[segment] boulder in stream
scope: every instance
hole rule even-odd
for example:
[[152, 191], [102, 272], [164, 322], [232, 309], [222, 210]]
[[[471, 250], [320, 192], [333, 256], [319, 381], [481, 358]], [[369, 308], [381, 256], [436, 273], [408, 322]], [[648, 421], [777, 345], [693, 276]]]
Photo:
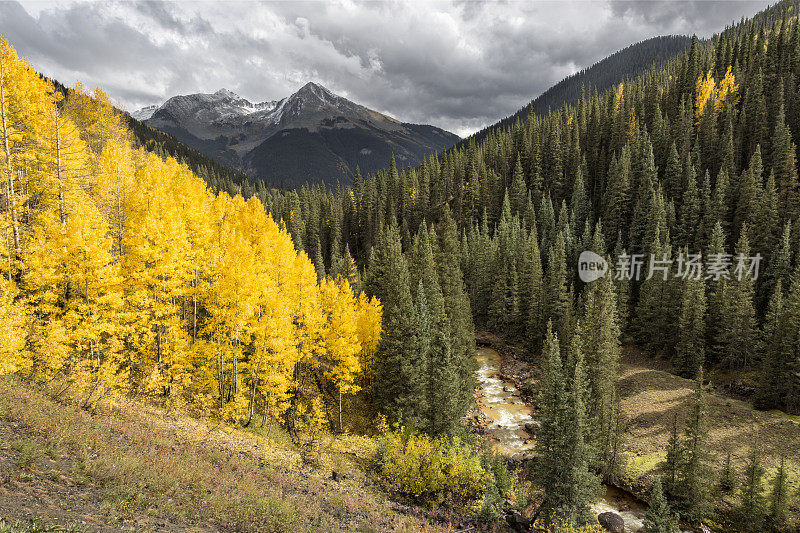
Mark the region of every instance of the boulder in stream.
[[612, 533], [625, 533], [625, 526], [624, 519], [619, 514], [612, 512], [605, 512], [598, 515], [598, 521], [601, 526]]
[[508, 524], [514, 531], [523, 532], [530, 531], [530, 521], [524, 518], [517, 509], [513, 509], [508, 512], [506, 516], [506, 520]]
[[537, 431], [541, 425], [541, 422], [537, 420], [532, 420], [534, 421], [527, 422], [525, 423], [524, 428], [526, 432], [532, 435]]

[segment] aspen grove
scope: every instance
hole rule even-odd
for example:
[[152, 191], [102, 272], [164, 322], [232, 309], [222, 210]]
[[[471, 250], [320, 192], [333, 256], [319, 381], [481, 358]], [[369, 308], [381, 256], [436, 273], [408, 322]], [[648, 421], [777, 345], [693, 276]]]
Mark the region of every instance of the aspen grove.
[[289, 234], [266, 211], [258, 199], [214, 193], [184, 165], [135, 148], [118, 112], [100, 88], [88, 93], [79, 83], [67, 99], [19, 57], [6, 40], [0, 43], [0, 138], [2, 142], [2, 187], [0, 191], [0, 274], [0, 373], [15, 373], [57, 384], [90, 408], [115, 389], [153, 397], [246, 424], [257, 416], [283, 419], [290, 431], [334, 421], [343, 396], [358, 391], [381, 333], [381, 303], [356, 292], [345, 277], [319, 279], [306, 253], [296, 251]]

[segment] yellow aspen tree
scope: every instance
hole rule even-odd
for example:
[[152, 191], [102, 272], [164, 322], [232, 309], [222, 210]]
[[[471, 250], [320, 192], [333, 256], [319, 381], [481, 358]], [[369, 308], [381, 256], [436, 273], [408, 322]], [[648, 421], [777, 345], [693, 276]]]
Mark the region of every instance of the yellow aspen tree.
[[16, 301], [18, 291], [15, 282], [0, 278], [0, 375], [26, 370], [30, 367], [30, 360], [24, 351], [26, 343], [25, 327], [26, 323], [26, 316], [25, 309], [21, 302]]
[[122, 139], [112, 138], [104, 146], [96, 161], [95, 185], [92, 189], [92, 195], [108, 222], [109, 231], [112, 238], [113, 254], [118, 257], [124, 253], [122, 243], [125, 232], [128, 215], [128, 205], [134, 184], [134, 157], [130, 145]]
[[85, 195], [75, 200], [76, 214], [68, 218], [67, 229], [67, 257], [74, 295], [70, 300], [64, 323], [69, 336], [69, 344], [72, 355], [70, 379], [76, 381], [86, 406], [92, 405], [110, 390], [121, 387], [125, 377], [120, 371], [122, 346], [119, 328], [119, 315], [122, 308], [121, 283], [118, 267], [111, 253], [112, 243], [105, 220], [90, 199]]
[[288, 279], [296, 254], [290, 237], [280, 230], [272, 218], [268, 216], [259, 200], [253, 196], [244, 206], [242, 220], [245, 224], [243, 230], [254, 250], [254, 275], [259, 279], [254, 288], [256, 299], [250, 326], [253, 340], [253, 354], [247, 366], [247, 377], [250, 389], [249, 400], [249, 421], [254, 415], [257, 402], [260, 398], [265, 418], [278, 416], [285, 411], [293, 376], [292, 372], [298, 359], [294, 320], [300, 311], [297, 302], [287, 293]]
[[308, 377], [315, 367], [315, 362], [324, 348], [323, 337], [325, 321], [315, 267], [304, 251], [294, 256], [287, 278], [287, 289], [284, 294], [286, 301], [293, 297], [297, 302], [296, 315], [293, 319], [295, 326], [295, 335], [299, 353], [293, 369], [294, 381], [289, 402], [287, 422], [290, 433], [297, 439], [300, 427], [310, 431], [308, 424], [319, 420], [317, 407], [322, 404], [318, 401], [312, 405], [305, 405], [309, 401], [314, 402], [315, 393]]
[[358, 296], [357, 305], [358, 309], [357, 318], [357, 332], [361, 345], [360, 357], [361, 361], [362, 375], [368, 380], [374, 366], [374, 358], [376, 350], [382, 334], [382, 306], [379, 300], [375, 297], [368, 298], [363, 292]]
[[71, 341], [69, 327], [63, 322], [71, 303], [73, 282], [70, 270], [69, 232], [68, 224], [71, 217], [83, 215], [78, 204], [87, 184], [78, 182], [86, 178], [86, 147], [79, 137], [79, 133], [71, 122], [63, 118], [57, 108], [60, 94], [53, 94], [48, 108], [39, 124], [39, 132], [35, 160], [34, 182], [28, 185], [37, 199], [36, 212], [26, 211], [32, 230], [24, 237], [24, 276], [27, 302], [33, 313], [30, 339], [33, 358], [32, 370], [35, 377], [50, 379], [60, 373], [65, 378], [75, 367], [74, 355], [70, 351]]
[[717, 115], [721, 112], [726, 101], [730, 101], [734, 105], [736, 105], [738, 98], [738, 85], [736, 82], [731, 66], [728, 66], [726, 73], [722, 80], [718, 83], [716, 98], [715, 102]]
[[137, 354], [136, 366], [146, 391], [167, 396], [177, 392], [186, 381], [185, 368], [189, 345], [189, 340], [180, 318], [181, 304], [191, 278], [187, 260], [189, 245], [186, 235], [186, 226], [177, 199], [181, 192], [175, 189], [182, 172], [189, 172], [173, 160], [163, 161], [155, 155], [148, 155], [143, 166], [136, 171], [136, 185], [131, 196], [128, 218], [129, 229], [123, 237], [122, 245], [125, 251], [123, 258], [124, 295], [131, 321], [129, 333]]
[[0, 153], [2, 153], [2, 193], [4, 200], [0, 204], [7, 213], [7, 217], [10, 227], [10, 239], [13, 245], [14, 255], [11, 268], [18, 269], [22, 251], [21, 236], [21, 206], [20, 183], [28, 169], [21, 163], [34, 149], [41, 131], [41, 121], [48, 106], [49, 84], [37, 75], [26, 61], [19, 60], [15, 51], [4, 38], [0, 38]]
[[227, 213], [219, 227], [219, 255], [215, 270], [217, 275], [212, 289], [214, 298], [207, 306], [209, 314], [209, 325], [213, 328], [215, 336], [221, 344], [220, 354], [228, 353], [229, 366], [223, 357], [219, 363], [222, 376], [228, 375], [227, 388], [225, 379], [221, 379], [221, 396], [223, 405], [230, 403], [230, 409], [235, 419], [247, 401], [240, 386], [240, 374], [246, 369], [239, 366], [243, 359], [243, 346], [249, 344], [251, 317], [255, 314], [258, 293], [256, 287], [258, 280], [256, 273], [257, 266], [254, 250], [246, 236], [243, 221], [244, 200], [239, 196], [228, 200]]
[[325, 377], [333, 382], [338, 392], [338, 419], [339, 431], [342, 432], [342, 394], [356, 393], [359, 389], [356, 379], [361, 370], [359, 355], [361, 351], [361, 343], [358, 334], [358, 307], [351, 288], [347, 280], [342, 277], [337, 280], [323, 280], [321, 288], [322, 304], [326, 319], [326, 323], [323, 334], [324, 356], [322, 363]]
[[81, 82], [77, 81], [71, 91], [63, 107], [64, 114], [73, 121], [81, 131], [83, 138], [95, 154], [101, 153], [107, 141], [127, 137], [121, 119], [120, 113], [116, 111], [107, 94], [102, 89], [97, 88], [90, 93]]
[[710, 70], [706, 73], [705, 77], [698, 78], [696, 85], [695, 114], [696, 124], [700, 123], [709, 101], [711, 101], [715, 114], [714, 118], [722, 111], [726, 101], [730, 101], [735, 105], [738, 98], [738, 85], [736, 82], [735, 77], [730, 66], [729, 66], [723, 79], [717, 83], [714, 79]]
[[695, 118], [696, 124], [699, 124], [705, 111], [707, 102], [711, 99], [715, 97], [715, 87], [716, 83], [710, 70], [706, 74], [706, 76], [698, 78], [696, 85], [695, 112]]

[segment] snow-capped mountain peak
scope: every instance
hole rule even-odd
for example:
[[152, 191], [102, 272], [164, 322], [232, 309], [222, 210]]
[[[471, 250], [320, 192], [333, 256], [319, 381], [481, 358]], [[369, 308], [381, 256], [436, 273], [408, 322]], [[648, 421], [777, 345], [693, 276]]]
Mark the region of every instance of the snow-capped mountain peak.
[[241, 97], [235, 93], [225, 88], [221, 88], [213, 94], [216, 96], [223, 97], [235, 100], [241, 100]]
[[160, 108], [160, 104], [155, 104], [146, 106], [130, 113], [131, 116], [137, 120], [144, 121], [150, 119], [155, 112]]
[[157, 108], [151, 106], [132, 114], [143, 118], [149, 126], [166, 132], [223, 163], [245, 169], [256, 177], [265, 178], [275, 173], [289, 172], [293, 179], [306, 174], [326, 178], [335, 175], [342, 175], [343, 169], [359, 167], [367, 172], [381, 168], [393, 153], [401, 160], [418, 161], [429, 153], [452, 145], [458, 138], [450, 133], [428, 126], [406, 124], [337, 95], [318, 83], [308, 82], [288, 97], [277, 100], [254, 103], [227, 89], [220, 89], [215, 92], [173, 96]]

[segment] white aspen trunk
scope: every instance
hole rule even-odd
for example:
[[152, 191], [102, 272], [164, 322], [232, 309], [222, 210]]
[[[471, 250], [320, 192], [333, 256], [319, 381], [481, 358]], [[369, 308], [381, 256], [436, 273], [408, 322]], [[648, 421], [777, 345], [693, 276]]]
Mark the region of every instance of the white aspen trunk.
[[6, 161], [6, 170], [8, 183], [9, 201], [11, 209], [13, 235], [15, 252], [18, 258], [21, 253], [20, 242], [20, 233], [16, 202], [14, 194], [14, 179], [9, 140], [7, 112], [4, 83], [5, 81], [5, 74], [2, 63], [0, 63], [0, 115], [2, 121], [4, 148], [4, 153]]

